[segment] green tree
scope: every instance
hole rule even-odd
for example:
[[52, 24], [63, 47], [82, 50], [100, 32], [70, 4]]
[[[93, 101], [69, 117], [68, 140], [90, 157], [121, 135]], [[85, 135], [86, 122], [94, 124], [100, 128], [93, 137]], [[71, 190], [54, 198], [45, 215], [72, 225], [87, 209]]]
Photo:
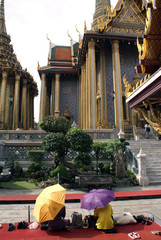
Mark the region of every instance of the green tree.
[[92, 145], [92, 149], [94, 150], [96, 157], [96, 170], [98, 174], [98, 161], [99, 159], [103, 154], [104, 149], [106, 145], [106, 142], [94, 142]]
[[90, 135], [83, 130], [79, 128], [74, 127], [70, 129], [66, 135], [67, 139], [70, 144], [70, 148], [75, 151], [79, 153], [78, 154], [73, 160], [73, 162], [77, 164], [78, 166], [83, 168], [84, 169], [89, 169], [89, 167], [92, 161], [92, 159], [89, 153], [91, 151], [92, 147], [93, 141]]
[[57, 167], [60, 163], [63, 165], [71, 168], [73, 167], [70, 163], [65, 160], [65, 156], [68, 150], [69, 146], [69, 144], [67, 140], [66, 139], [66, 134], [69, 129], [70, 129], [71, 125], [70, 121], [63, 117], [46, 116], [40, 123], [39, 121], [39, 127], [40, 125], [41, 129], [49, 133], [42, 141], [42, 146], [45, 151], [50, 152], [54, 152], [55, 154], [55, 161]]
[[67, 119], [64, 117], [55, 117], [52, 115], [45, 117], [41, 122], [40, 120], [39, 125], [41, 129], [49, 133], [61, 133], [66, 134], [71, 127], [71, 122]]

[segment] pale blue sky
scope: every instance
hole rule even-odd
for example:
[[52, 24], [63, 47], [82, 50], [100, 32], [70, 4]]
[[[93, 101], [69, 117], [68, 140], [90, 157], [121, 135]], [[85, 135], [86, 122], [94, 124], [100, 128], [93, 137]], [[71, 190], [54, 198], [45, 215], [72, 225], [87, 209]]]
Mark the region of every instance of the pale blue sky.
[[[7, 33], [11, 36], [11, 42], [13, 45], [14, 51], [17, 56], [17, 58], [21, 63], [23, 69], [27, 68], [27, 69], [34, 78], [38, 85], [39, 91], [40, 93], [40, 80], [39, 76], [37, 72], [37, 64], [39, 60], [40, 66], [43, 66], [47, 64], [48, 51], [49, 47], [49, 43], [46, 37], [46, 33], [53, 43], [60, 45], [70, 45], [70, 41], [67, 35], [68, 30], [72, 38], [77, 41], [78, 39], [78, 34], [75, 29], [76, 24], [78, 29], [83, 36], [84, 28], [84, 22], [86, 19], [87, 26], [87, 30], [91, 28], [95, 6], [95, 0], [5, 0], [5, 12]], [[35, 120], [38, 121], [39, 119], [39, 102], [40, 94], [35, 100]], [[118, 0], [111, 0], [111, 4], [114, 8]]]

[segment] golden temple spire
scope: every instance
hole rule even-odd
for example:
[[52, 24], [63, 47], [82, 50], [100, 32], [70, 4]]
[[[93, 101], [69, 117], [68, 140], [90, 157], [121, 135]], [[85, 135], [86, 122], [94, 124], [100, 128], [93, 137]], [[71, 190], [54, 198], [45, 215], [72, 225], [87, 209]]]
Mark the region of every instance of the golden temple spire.
[[0, 33], [2, 33], [7, 34], [6, 30], [5, 21], [4, 6], [4, 0], [1, 0], [0, 9]]

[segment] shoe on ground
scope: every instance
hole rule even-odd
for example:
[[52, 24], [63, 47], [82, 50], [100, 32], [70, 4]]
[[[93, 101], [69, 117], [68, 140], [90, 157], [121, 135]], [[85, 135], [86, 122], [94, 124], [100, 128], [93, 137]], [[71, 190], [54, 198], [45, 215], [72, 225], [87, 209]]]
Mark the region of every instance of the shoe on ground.
[[8, 231], [13, 231], [15, 229], [15, 225], [13, 223], [9, 223], [8, 227]]
[[128, 236], [133, 239], [140, 239], [141, 238], [138, 232], [131, 232], [133, 233], [129, 233]]

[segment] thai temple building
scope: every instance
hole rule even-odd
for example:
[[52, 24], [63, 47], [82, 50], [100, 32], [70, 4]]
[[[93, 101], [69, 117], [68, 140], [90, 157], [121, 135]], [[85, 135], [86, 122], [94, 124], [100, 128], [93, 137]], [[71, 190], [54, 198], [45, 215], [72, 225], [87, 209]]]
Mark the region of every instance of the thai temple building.
[[0, 5], [0, 129], [3, 130], [7, 129], [14, 130], [19, 127], [25, 130], [30, 128], [28, 127], [34, 127], [34, 97], [38, 95], [38, 90], [37, 85], [33, 78], [27, 71], [28, 70], [23, 70], [21, 65], [16, 56], [14, 52], [13, 47], [11, 44], [11, 39], [6, 30], [4, 8], [4, 0], [1, 0]]
[[137, 44], [139, 53], [139, 62], [140, 64], [136, 66], [137, 72], [146, 74], [144, 78], [143, 78], [133, 87], [130, 86], [130, 83], [127, 84], [128, 88], [127, 89], [127, 102], [131, 109], [135, 109], [139, 116], [142, 116], [150, 125], [153, 129], [156, 136], [161, 135], [161, 30], [160, 26], [161, 18], [161, 0], [153, 0], [143, 4], [146, 10], [146, 25], [143, 40], [141, 44], [138, 40]]
[[111, 0], [95, 0], [95, 12], [93, 16], [93, 22], [90, 30], [87, 29], [85, 21], [84, 26], [84, 33], [82, 38], [78, 29], [75, 30], [78, 32], [78, 42], [74, 43], [72, 37], [69, 33], [70, 42], [70, 46], [55, 46], [49, 38], [50, 49], [47, 66], [38, 66], [38, 70], [41, 80], [40, 105], [40, 111], [39, 120], [42, 120], [46, 115], [64, 116], [71, 120], [71, 122], [86, 130], [105, 129], [111, 129], [115, 128], [118, 134], [121, 132], [125, 132], [127, 128], [143, 124], [135, 111], [131, 110], [126, 102], [127, 86], [129, 80], [132, 87], [136, 85], [140, 81], [142, 76], [135, 70], [135, 66], [139, 64], [139, 55], [137, 47], [137, 41], [141, 42], [145, 30], [146, 14], [145, 1], [139, 0], [119, 0], [114, 9], [111, 9]]

